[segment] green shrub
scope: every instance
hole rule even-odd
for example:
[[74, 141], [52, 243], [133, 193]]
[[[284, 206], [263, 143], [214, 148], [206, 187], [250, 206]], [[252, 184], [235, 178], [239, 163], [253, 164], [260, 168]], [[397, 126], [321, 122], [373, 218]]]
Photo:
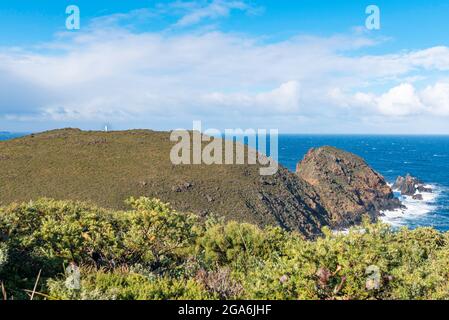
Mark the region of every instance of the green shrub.
[[134, 210], [123, 212], [115, 212], [99, 208], [85, 203], [44, 199], [33, 202], [11, 205], [0, 209], [0, 236], [5, 239], [9, 249], [10, 262], [8, 266], [9, 279], [20, 287], [28, 287], [41, 269], [44, 277], [53, 277], [63, 271], [63, 265], [73, 262], [80, 265], [112, 270], [117, 267], [139, 264], [148, 269], [156, 269], [160, 272], [174, 270], [177, 263], [182, 263], [182, 250], [194, 243], [196, 234], [194, 224], [197, 218], [193, 215], [177, 213], [158, 200], [142, 198], [128, 201]]
[[32, 265], [34, 260], [42, 260], [55, 261], [59, 268], [63, 262], [74, 261], [78, 263], [95, 264], [101, 259], [108, 262], [112, 261], [118, 247], [116, 233], [120, 226], [114, 224], [116, 213], [101, 209], [81, 203], [58, 201], [44, 199], [24, 204], [16, 204], [0, 209], [0, 232], [6, 239], [10, 247], [11, 255], [16, 255], [29, 260]]
[[[346, 234], [332, 232], [325, 228], [322, 237], [314, 241], [306, 241], [298, 234], [271, 227], [263, 229], [249, 224], [216, 220], [201, 221], [194, 215], [175, 212], [168, 204], [145, 198], [128, 200], [131, 210], [119, 212], [99, 208], [85, 203], [44, 199], [29, 203], [15, 204], [0, 208], [0, 279], [7, 287], [8, 293], [17, 299], [27, 298], [24, 289], [32, 289], [38, 272], [42, 270], [38, 297], [58, 299], [449, 299], [449, 233], [442, 233], [430, 228], [394, 230], [385, 224], [371, 224], [367, 221], [360, 227], [353, 228]], [[80, 266], [80, 289], [66, 286], [67, 278], [63, 267], [69, 264]]]
[[[282, 258], [265, 261], [243, 277], [247, 282], [244, 287], [248, 289], [248, 297], [259, 298], [270, 297], [280, 299], [449, 299], [448, 283], [449, 277], [448, 267], [449, 245], [447, 236], [427, 227], [412, 231], [404, 229], [398, 232], [383, 224], [366, 225], [362, 228], [352, 228], [348, 235], [334, 234], [325, 229], [325, 237], [313, 242], [299, 240], [291, 243], [288, 254]], [[369, 275], [366, 271], [373, 270], [379, 270], [379, 283], [377, 288], [367, 287]]]
[[246, 260], [253, 258], [266, 259], [271, 256], [282, 254], [282, 247], [288, 237], [286, 233], [279, 228], [269, 227], [263, 230], [256, 226], [249, 224], [232, 221], [226, 223], [222, 222], [208, 225], [205, 231], [197, 241], [197, 253], [203, 255], [206, 262], [210, 264], [227, 265], [233, 263], [238, 266]]
[[51, 298], [65, 300], [69, 299], [92, 300], [173, 300], [178, 299], [182, 300], [191, 299], [195, 300], [208, 299], [209, 297], [207, 293], [199, 283], [192, 279], [185, 280], [166, 277], [150, 277], [124, 270], [117, 270], [110, 272], [103, 270], [81, 270], [82, 275], [80, 290], [73, 290], [66, 288], [64, 280], [56, 280], [52, 279], [48, 281], [48, 286], [49, 290], [48, 294]]
[[145, 198], [136, 199], [132, 198], [126, 202], [135, 210], [123, 213], [123, 225], [122, 230], [126, 230], [122, 235], [123, 244], [126, 249], [127, 263], [132, 263], [151, 262], [154, 268], [162, 268], [168, 265], [179, 257], [184, 255], [183, 251], [192, 245], [195, 241], [199, 231], [196, 225], [198, 219], [195, 215], [180, 213], [173, 210], [167, 205], [158, 200], [152, 200]]

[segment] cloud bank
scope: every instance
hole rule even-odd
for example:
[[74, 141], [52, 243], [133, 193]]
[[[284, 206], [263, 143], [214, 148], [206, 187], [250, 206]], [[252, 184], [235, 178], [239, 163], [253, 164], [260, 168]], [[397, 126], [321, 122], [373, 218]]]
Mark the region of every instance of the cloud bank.
[[[444, 131], [444, 122], [449, 119], [449, 81], [446, 77], [449, 66], [449, 47], [441, 46], [381, 55], [372, 55], [359, 53], [382, 45], [382, 41], [366, 34], [335, 35], [327, 37], [297, 36], [277, 41], [268, 41], [254, 36], [224, 32], [217, 29], [204, 28], [202, 22], [226, 17], [234, 11], [250, 12], [254, 8], [242, 1], [214, 1], [201, 3], [177, 2], [170, 5], [181, 14], [170, 27], [157, 31], [135, 31], [118, 23], [132, 16], [151, 17], [155, 12], [146, 10], [96, 19], [90, 26], [77, 33], [56, 35], [54, 41], [31, 48], [0, 48], [0, 123], [5, 127], [55, 127], [69, 124], [90, 127], [94, 124], [113, 123], [118, 128], [141, 126], [159, 129], [189, 127], [193, 120], [201, 120], [207, 124], [221, 128], [246, 127], [250, 126], [276, 128], [286, 132], [356, 132], [364, 130], [381, 133], [393, 130], [405, 131], [419, 118], [423, 125], [433, 124]], [[167, 8], [158, 7], [159, 14]], [[190, 31], [179, 30], [188, 26]]]

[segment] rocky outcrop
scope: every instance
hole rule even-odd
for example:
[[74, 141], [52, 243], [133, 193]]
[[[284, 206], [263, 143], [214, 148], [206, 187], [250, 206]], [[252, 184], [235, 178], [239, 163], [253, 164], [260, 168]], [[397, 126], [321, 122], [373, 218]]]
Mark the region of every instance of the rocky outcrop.
[[412, 196], [413, 201], [414, 200], [418, 200], [423, 201], [424, 199], [422, 194], [416, 194]]
[[383, 176], [371, 169], [363, 159], [353, 154], [331, 147], [328, 146], [310, 150], [305, 157], [297, 166], [296, 172], [299, 177], [314, 187], [331, 218], [331, 226], [336, 227], [346, 227], [358, 223], [364, 214], [369, 214], [374, 221], [380, 215], [382, 210], [393, 210], [402, 206], [399, 200], [395, 198], [392, 190], [386, 182]]
[[[423, 182], [421, 182], [418, 178], [414, 177], [409, 174], [408, 173], [405, 177], [399, 176], [393, 186], [393, 190], [398, 190], [401, 194], [402, 195], [412, 196], [416, 195], [417, 192], [421, 193], [425, 192], [429, 193], [432, 192], [432, 189], [425, 186]], [[422, 194], [421, 197], [422, 199]]]

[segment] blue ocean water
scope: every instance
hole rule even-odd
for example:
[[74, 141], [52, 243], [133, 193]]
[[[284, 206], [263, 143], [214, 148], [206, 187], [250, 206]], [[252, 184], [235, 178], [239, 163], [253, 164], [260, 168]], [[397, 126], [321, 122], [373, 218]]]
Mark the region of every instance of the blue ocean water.
[[4, 132], [0, 132], [0, 141], [5, 140], [7, 140], [19, 137], [25, 135], [24, 133], [14, 133]]
[[398, 175], [404, 175], [408, 173], [419, 178], [425, 183], [430, 185], [435, 191], [431, 194], [424, 194], [424, 201], [414, 200], [409, 197], [400, 197], [407, 209], [402, 212], [386, 212], [385, 221], [397, 226], [406, 226], [413, 228], [420, 226], [431, 226], [439, 230], [445, 231], [449, 230], [449, 136], [376, 136], [354, 135], [280, 135], [279, 140], [279, 162], [291, 170], [295, 170], [297, 162], [301, 159], [310, 148], [325, 145], [330, 145], [357, 154], [366, 160], [369, 165], [384, 176], [389, 183], [393, 183]]
[[[376, 136], [354, 135], [279, 135], [279, 162], [292, 171], [295, 170], [297, 162], [301, 160], [310, 148], [328, 145], [343, 149], [361, 156], [371, 166], [385, 177], [389, 183], [393, 183], [398, 175], [412, 174], [431, 186], [435, 191], [431, 194], [424, 194], [424, 201], [413, 200], [407, 197], [401, 199], [408, 209], [400, 212], [386, 212], [384, 220], [396, 226], [406, 226], [413, 228], [420, 226], [431, 226], [439, 230], [445, 231], [449, 230], [449, 136]], [[5, 140], [20, 136], [23, 134], [0, 133], [0, 140]]]

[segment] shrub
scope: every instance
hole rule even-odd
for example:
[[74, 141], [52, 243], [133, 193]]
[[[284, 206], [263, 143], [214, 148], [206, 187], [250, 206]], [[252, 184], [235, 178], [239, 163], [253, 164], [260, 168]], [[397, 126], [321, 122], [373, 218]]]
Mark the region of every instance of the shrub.
[[184, 300], [195, 300], [208, 299], [209, 297], [207, 293], [199, 283], [192, 279], [178, 279], [167, 277], [160, 277], [150, 278], [140, 274], [118, 269], [112, 272], [103, 270], [90, 270], [82, 269], [83, 276], [81, 282], [80, 290], [71, 290], [66, 287], [64, 279], [56, 280], [52, 279], [48, 281], [49, 295], [52, 299], [59, 299], [66, 300], [70, 299], [89, 300], [173, 300], [177, 299]]
[[211, 296], [217, 299], [237, 299], [242, 296], [244, 290], [243, 286], [232, 278], [231, 273], [229, 268], [220, 268], [219, 270], [213, 271], [200, 270], [196, 275], [196, 279], [205, 289]]
[[263, 230], [256, 226], [249, 224], [232, 221], [228, 222], [213, 223], [207, 226], [205, 231], [197, 241], [197, 253], [203, 255], [206, 262], [210, 264], [227, 265], [232, 263], [237, 266], [240, 265], [245, 265], [244, 261], [253, 258], [265, 259], [271, 256], [282, 254], [283, 245], [288, 237], [286, 233], [279, 228], [269, 227]]
[[177, 213], [158, 200], [142, 198], [128, 200], [134, 210], [123, 212], [115, 212], [99, 208], [82, 202], [62, 201], [43, 199], [33, 202], [11, 205], [0, 209], [0, 236], [5, 239], [9, 249], [10, 261], [8, 271], [10, 279], [20, 287], [29, 287], [31, 283], [23, 282], [15, 278], [31, 280], [35, 278], [40, 269], [44, 277], [53, 277], [63, 271], [63, 265], [73, 262], [80, 265], [111, 270], [117, 267], [138, 264], [150, 270], [156, 269], [160, 272], [175, 270], [175, 265], [182, 262], [182, 249], [191, 245], [195, 240], [195, 231], [194, 224], [196, 217], [192, 215]]
[[80, 263], [93, 264], [103, 262], [112, 262], [118, 246], [116, 232], [121, 227], [113, 223], [117, 214], [82, 203], [58, 201], [43, 199], [38, 201], [24, 204], [14, 204], [0, 210], [0, 231], [7, 240], [11, 250], [11, 254], [18, 255], [24, 258], [40, 260], [44, 259], [56, 261], [59, 267], [63, 262], [73, 261]]
[[[289, 253], [282, 258], [265, 261], [244, 277], [249, 296], [255, 298], [270, 297], [282, 299], [449, 299], [448, 283], [449, 277], [448, 267], [449, 245], [447, 236], [427, 227], [411, 231], [404, 229], [397, 232], [384, 224], [365, 225], [361, 228], [352, 228], [348, 234], [334, 234], [328, 230], [324, 230], [325, 236], [313, 242], [299, 240], [291, 243]], [[369, 282], [370, 270], [378, 271], [379, 282], [376, 287]]]
[[123, 244], [126, 249], [127, 263], [133, 263], [150, 262], [154, 268], [166, 268], [172, 262], [184, 254], [183, 251], [192, 245], [195, 241], [199, 230], [196, 225], [198, 219], [195, 215], [179, 213], [171, 209], [168, 204], [165, 204], [158, 200], [151, 200], [147, 198], [142, 198], [136, 199], [132, 198], [127, 201], [134, 210], [124, 213], [123, 218], [124, 229], [127, 232], [122, 233], [122, 238]]
[[[158, 200], [143, 198], [128, 200], [129, 211], [117, 212], [78, 202], [43, 199], [33, 202], [0, 207], [0, 279], [16, 299], [28, 298], [22, 289], [32, 289], [39, 270], [42, 274], [39, 290], [41, 298], [68, 299], [449, 299], [449, 233], [442, 233], [430, 228], [394, 230], [385, 224], [371, 224], [366, 220], [363, 226], [350, 229], [347, 234], [335, 233], [325, 228], [322, 237], [312, 241], [305, 240], [298, 234], [284, 231], [274, 227], [260, 228], [250, 224], [217, 220], [200, 221], [196, 216], [177, 212]], [[80, 265], [80, 289], [67, 287], [63, 266], [69, 263]]]

